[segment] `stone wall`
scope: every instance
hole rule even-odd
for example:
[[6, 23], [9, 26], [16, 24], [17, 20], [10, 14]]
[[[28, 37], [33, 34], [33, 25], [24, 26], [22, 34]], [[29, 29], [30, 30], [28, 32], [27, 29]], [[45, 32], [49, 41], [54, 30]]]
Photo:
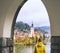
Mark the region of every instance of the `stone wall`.
[[60, 53], [60, 36], [52, 36], [51, 39], [51, 53]]
[[13, 53], [13, 39], [11, 38], [0, 38], [0, 53]]

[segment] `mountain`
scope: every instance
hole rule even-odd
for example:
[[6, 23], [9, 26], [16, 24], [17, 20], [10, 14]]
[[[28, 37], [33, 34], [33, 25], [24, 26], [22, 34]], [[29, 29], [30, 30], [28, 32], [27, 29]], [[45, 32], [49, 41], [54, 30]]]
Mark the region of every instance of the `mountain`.
[[19, 21], [21, 22], [17, 22], [15, 25], [15, 29], [19, 29], [21, 31], [28, 30], [29, 31], [30, 30], [30, 26], [26, 23]]
[[50, 32], [50, 26], [43, 26], [39, 28], [43, 30], [49, 32]]
[[[31, 27], [32, 26], [28, 26], [30, 25], [26, 23], [20, 21], [19, 23], [18, 21], [15, 25], [15, 29], [19, 29], [21, 31], [27, 31], [25, 30], [29, 31]], [[40, 27], [34, 27], [35, 32], [36, 31], [40, 31], [44, 33], [46, 32], [50, 32], [50, 27], [48, 26], [44, 26]]]
[[48, 26], [44, 26], [40, 27], [35, 27], [35, 31], [36, 30], [43, 32], [48, 32], [49, 34], [50, 30], [50, 27]]
[[48, 26], [44, 26], [40, 27], [42, 30], [49, 30], [51, 28]]

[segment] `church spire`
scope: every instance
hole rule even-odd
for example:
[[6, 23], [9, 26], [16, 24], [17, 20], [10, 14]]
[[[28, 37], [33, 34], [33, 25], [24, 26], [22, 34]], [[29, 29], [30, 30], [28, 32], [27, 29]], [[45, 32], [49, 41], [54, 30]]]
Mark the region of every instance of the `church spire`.
[[34, 25], [32, 21], [31, 26], [30, 33], [30, 37], [33, 37], [34, 35]]
[[34, 26], [32, 21], [31, 27], [35, 27]]

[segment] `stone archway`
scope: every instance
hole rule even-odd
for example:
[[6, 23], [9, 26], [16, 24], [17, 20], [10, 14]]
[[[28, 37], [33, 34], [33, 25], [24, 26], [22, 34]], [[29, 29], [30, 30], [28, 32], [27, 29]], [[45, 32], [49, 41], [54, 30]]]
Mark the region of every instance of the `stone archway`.
[[[14, 30], [12, 28], [13, 27], [12, 24], [14, 24], [14, 21], [13, 20], [15, 20], [16, 18], [14, 19], [14, 16], [20, 4], [21, 5], [22, 2], [23, 2], [24, 0], [19, 0], [17, 1], [17, 0], [14, 0], [12, 1], [12, 0], [5, 0], [5, 1], [1, 0], [1, 2], [0, 2], [0, 39], [2, 40], [0, 41], [0, 45], [3, 45], [2, 42], [3, 39], [5, 40], [4, 38], [11, 37], [11, 34], [13, 34], [13, 32], [10, 32]], [[49, 15], [50, 23], [51, 24], [51, 35], [52, 35], [52, 43], [53, 43], [52, 47], [54, 45], [54, 43], [56, 43], [55, 46], [57, 46], [57, 48], [55, 50], [54, 47], [51, 49], [52, 50], [52, 53], [59, 53], [60, 52], [59, 50], [60, 48], [59, 48], [59, 45], [60, 45], [59, 40], [60, 40], [60, 25], [59, 24], [60, 24], [60, 18], [59, 18], [60, 17], [60, 6], [59, 5], [60, 5], [60, 0], [52, 0], [52, 1], [51, 0], [42, 0], [45, 5], [46, 8], [47, 10]], [[3, 41], [5, 45], [6, 42]], [[0, 51], [2, 51], [2, 49], [0, 49]], [[4, 38], [3, 37], [4, 36]], [[5, 37], [5, 36], [7, 36]], [[57, 46], [58, 45], [58, 46]], [[0, 47], [1, 48], [1, 47]], [[58, 48], [58, 49], [57, 49]], [[52, 49], [53, 49], [53, 50]], [[2, 52], [1, 52], [2, 53]], [[9, 52], [8, 53], [9, 53]]]
[[[17, 1], [17, 0], [14, 1], [11, 0], [11, 1], [7, 1], [7, 0], [6, 1], [2, 1], [2, 3], [3, 5], [2, 6], [4, 6], [5, 5], [5, 7], [2, 7], [3, 8], [2, 10], [3, 10], [2, 12], [4, 12], [4, 14], [3, 13], [0, 13], [5, 16], [1, 16], [0, 20], [1, 19], [1, 25], [0, 28], [2, 31], [0, 31], [0, 35], [1, 35], [0, 38], [2, 40], [0, 42], [1, 47], [0, 47], [0, 53], [12, 53], [13, 52], [13, 38], [12, 38], [13, 37], [13, 34], [14, 32], [12, 32], [14, 30], [14, 24], [16, 20], [16, 16], [17, 16], [19, 9], [21, 9], [22, 5], [25, 3], [26, 0], [19, 0]], [[9, 3], [6, 3], [6, 1]], [[4, 9], [4, 8], [6, 8]], [[3, 3], [4, 3], [4, 4]], [[15, 14], [16, 13], [16, 14]], [[8, 51], [7, 50], [8, 50]]]
[[51, 0], [46, 1], [48, 0], [42, 0], [48, 12], [50, 21], [51, 27], [51, 32], [52, 36], [59, 36], [60, 34], [59, 29], [60, 25], [59, 24], [59, 18], [60, 20], [59, 16], [60, 18], [59, 13], [60, 13], [59, 8], [60, 10], [59, 3], [60, 1], [55, 0], [49, 1]]
[[[59, 16], [60, 13], [59, 8], [60, 10], [59, 3], [60, 1], [58, 0], [59, 1], [55, 0], [51, 0], [53, 1], [49, 0], [48, 1], [46, 0], [42, 0], [45, 5], [46, 8], [48, 12], [50, 21], [51, 27], [50, 25], [51, 29], [51, 53], [60, 53], [59, 49], [60, 49], [59, 47], [60, 43], [59, 44], [60, 38], [60, 34], [59, 30], [60, 32], [60, 26], [59, 24], [60, 20], [59, 22], [60, 17], [59, 19], [60, 15]], [[56, 48], [55, 49], [55, 47], [56, 47]]]
[[[11, 31], [13, 20], [14, 19], [15, 21], [14, 16], [17, 10], [19, 5], [21, 5], [20, 1], [21, 2], [23, 2], [23, 0], [13, 1], [7, 1], [8, 0], [5, 1], [1, 1], [1, 5], [0, 6], [1, 6], [0, 10], [1, 8], [0, 13], [1, 11], [0, 18], [1, 16], [0, 21], [1, 25], [0, 26], [0, 37], [2, 37], [2, 35], [5, 36], [11, 35]], [[59, 8], [60, 10], [59, 3], [60, 5], [59, 1], [60, 2], [59, 0], [56, 1], [56, 0], [49, 1], [51, 0], [46, 1], [48, 0], [42, 0], [42, 1], [44, 4], [48, 12], [51, 26], [51, 32], [52, 36], [59, 36], [60, 34], [59, 30], [60, 32], [59, 28], [60, 30], [59, 19], [60, 21], [59, 15], [60, 13]], [[8, 2], [7, 4], [6, 1]], [[4, 4], [3, 5], [3, 3], [4, 3]], [[2, 8], [2, 6], [3, 6], [3, 7]], [[3, 15], [4, 15], [4, 16], [3, 17]], [[9, 21], [10, 21], [10, 22], [9, 23]], [[7, 30], [7, 28], [8, 28], [8, 29]]]

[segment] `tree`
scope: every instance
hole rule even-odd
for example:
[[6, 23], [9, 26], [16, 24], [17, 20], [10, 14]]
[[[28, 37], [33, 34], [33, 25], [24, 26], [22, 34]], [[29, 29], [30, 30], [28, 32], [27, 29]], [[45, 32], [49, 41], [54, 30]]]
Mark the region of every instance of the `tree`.
[[17, 22], [15, 25], [15, 29], [19, 29], [21, 31], [29, 31], [30, 30], [30, 26], [26, 23], [24, 23], [20, 21], [21, 22]]

